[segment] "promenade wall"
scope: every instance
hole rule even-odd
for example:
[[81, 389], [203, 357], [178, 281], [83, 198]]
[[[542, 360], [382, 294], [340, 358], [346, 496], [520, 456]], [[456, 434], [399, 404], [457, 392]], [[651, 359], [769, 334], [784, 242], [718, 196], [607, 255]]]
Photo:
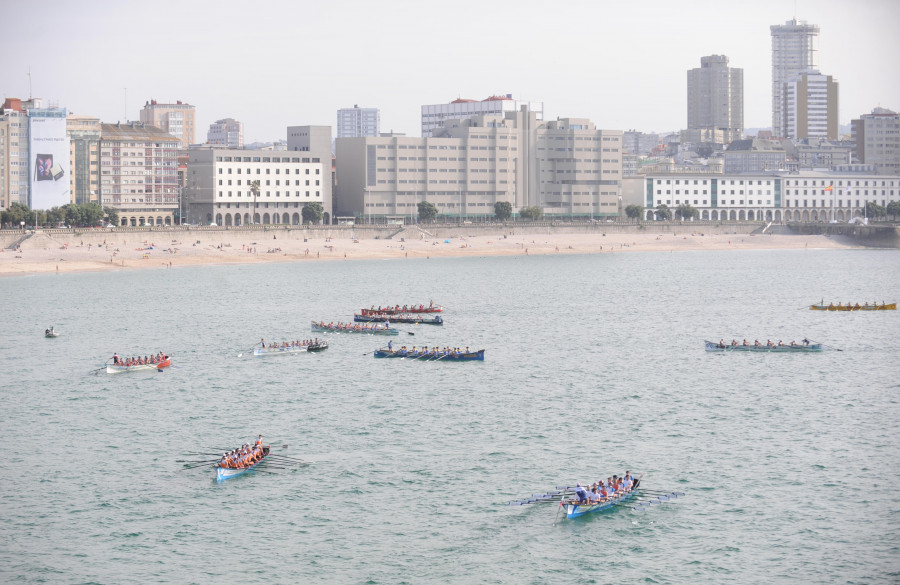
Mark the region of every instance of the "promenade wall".
[[[0, 247], [8, 248], [19, 244], [23, 249], [85, 244], [101, 245], [105, 241], [131, 241], [135, 244], [147, 242], [163, 246], [174, 242], [185, 243], [239, 237], [256, 240], [262, 245], [271, 244], [271, 240], [340, 239], [439, 239], [484, 236], [505, 237], [518, 235], [607, 234], [739, 234], [762, 233], [767, 224], [743, 222], [646, 222], [641, 224], [622, 222], [608, 223], [602, 222], [586, 223], [548, 222], [509, 222], [505, 223], [392, 225], [310, 226], [170, 227], [152, 227], [40, 229], [36, 232], [17, 230], [0, 230]], [[791, 223], [786, 226], [772, 226], [768, 229], [783, 234], [835, 235], [848, 237], [867, 247], [900, 248], [900, 228], [892, 226], [862, 226], [842, 224]]]

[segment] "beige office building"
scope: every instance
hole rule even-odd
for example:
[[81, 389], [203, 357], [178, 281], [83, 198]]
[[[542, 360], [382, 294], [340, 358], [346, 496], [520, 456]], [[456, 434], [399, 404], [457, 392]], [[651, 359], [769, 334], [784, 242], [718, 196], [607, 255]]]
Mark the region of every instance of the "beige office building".
[[196, 143], [196, 123], [195, 106], [177, 101], [173, 104], [161, 104], [154, 100], [147, 101], [140, 113], [140, 121], [146, 125], [155, 126], [167, 133], [179, 139], [181, 143], [180, 147], [186, 149], [191, 145]]
[[172, 225], [179, 206], [179, 196], [176, 154], [181, 142], [159, 128], [135, 122], [121, 124], [101, 124], [100, 149], [100, 181], [101, 203], [102, 207], [113, 207], [118, 210], [120, 226], [161, 225]]
[[859, 162], [874, 166], [879, 174], [887, 174], [900, 175], [900, 114], [886, 108], [876, 107], [871, 114], [865, 114], [851, 121], [852, 133], [852, 138], [855, 145], [855, 153]]
[[339, 215], [352, 216], [364, 221], [415, 221], [419, 202], [427, 201], [435, 205], [442, 216], [462, 221], [494, 216], [496, 202], [509, 202], [516, 214], [522, 207], [539, 206], [546, 216], [577, 217], [612, 217], [621, 214], [620, 189], [622, 170], [622, 131], [597, 130], [589, 120], [570, 118], [547, 122], [539, 121], [535, 113], [525, 108], [521, 111], [444, 121], [444, 126], [431, 137], [418, 138], [398, 136], [336, 139]]
[[784, 102], [782, 110], [784, 115], [783, 123], [784, 137], [794, 139], [822, 138], [828, 140], [839, 140], [838, 99], [838, 83], [832, 77], [824, 75], [813, 69], [797, 75], [784, 84], [783, 94]]

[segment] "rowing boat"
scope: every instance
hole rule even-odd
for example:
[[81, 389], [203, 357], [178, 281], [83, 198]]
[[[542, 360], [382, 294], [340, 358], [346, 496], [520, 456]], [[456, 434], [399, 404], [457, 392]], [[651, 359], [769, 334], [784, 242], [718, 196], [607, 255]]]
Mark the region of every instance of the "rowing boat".
[[216, 480], [219, 482], [234, 478], [249, 472], [255, 468], [263, 462], [269, 454], [270, 450], [270, 446], [263, 446], [263, 456], [257, 462], [250, 466], [237, 468], [227, 467], [223, 467], [220, 465], [216, 464], [217, 474]]
[[439, 305], [435, 305], [431, 304], [427, 306], [420, 304], [418, 305], [399, 305], [375, 308], [374, 306], [368, 309], [365, 308], [361, 309], [361, 314], [365, 315], [376, 314], [385, 314], [422, 313], [439, 313], [443, 311], [443, 307]]
[[318, 322], [312, 321], [312, 332], [357, 333], [383, 335], [399, 335], [399, 330], [392, 328], [387, 324], [383, 325], [367, 325], [365, 326], [339, 323], [326, 325], [322, 322]]
[[897, 310], [897, 303], [885, 304], [883, 301], [882, 305], [864, 303], [866, 304], [862, 305], [858, 303], [854, 305], [842, 305], [840, 302], [838, 305], [830, 304], [829, 305], [819, 304], [810, 305], [809, 310], [826, 311], [872, 311]]
[[633, 498], [638, 490], [636, 489], [620, 495], [616, 495], [602, 501], [595, 503], [584, 504], [574, 500], [562, 500], [559, 505], [564, 506], [566, 513], [566, 518], [576, 518], [591, 513], [599, 512], [627, 502]]
[[407, 358], [426, 361], [484, 361], [484, 349], [466, 352], [449, 352], [437, 350], [428, 351], [394, 350], [385, 348], [374, 351], [373, 354], [375, 358]]
[[396, 314], [375, 313], [371, 314], [354, 314], [354, 322], [387, 322], [417, 324], [444, 325], [441, 315], [436, 315], [430, 318], [426, 318], [419, 315], [407, 314]]
[[50, 328], [45, 330], [45, 337], [48, 338], [55, 338], [59, 337], [60, 333], [56, 332], [55, 331], [53, 327]]
[[705, 341], [705, 348], [707, 352], [729, 352], [733, 351], [744, 352], [757, 352], [790, 353], [819, 352], [823, 351], [823, 345], [819, 343], [811, 343], [807, 345], [744, 345], [740, 344], [734, 345]]
[[171, 366], [171, 358], [167, 357], [163, 361], [153, 364], [144, 364], [130, 365], [128, 366], [120, 364], [106, 364], [106, 370], [108, 374], [116, 374], [145, 371], [153, 371]]
[[328, 348], [328, 343], [324, 340], [302, 345], [296, 345], [281, 347], [275, 347], [257, 348], [253, 351], [255, 356], [276, 355], [281, 355], [321, 351]]

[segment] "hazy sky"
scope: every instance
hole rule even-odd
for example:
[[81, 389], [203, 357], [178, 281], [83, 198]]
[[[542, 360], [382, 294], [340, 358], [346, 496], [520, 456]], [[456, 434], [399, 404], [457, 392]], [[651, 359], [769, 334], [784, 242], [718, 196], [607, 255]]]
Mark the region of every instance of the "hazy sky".
[[744, 0], [532, 1], [418, 0], [240, 1], [157, 0], [141, 3], [112, 0], [46, 0], [40, 3], [4, 2], [0, 32], [0, 97], [40, 97], [75, 114], [98, 116], [104, 123], [136, 118], [147, 99], [165, 103], [179, 100], [197, 106], [197, 139], [204, 142], [209, 123], [229, 116], [244, 122], [245, 142], [285, 139], [287, 125], [336, 125], [336, 109], [355, 105], [381, 109], [381, 129], [420, 136], [420, 105], [509, 93], [518, 99], [545, 102], [545, 118], [587, 117], [600, 128], [651, 131], [677, 130], [686, 127], [686, 70], [699, 66], [702, 55], [723, 54], [744, 71], [745, 127], [771, 126], [771, 26], [795, 17], [819, 25], [819, 66], [840, 83], [840, 120], [843, 124], [879, 105], [900, 111], [900, 76], [896, 65], [900, 49], [900, 0]]

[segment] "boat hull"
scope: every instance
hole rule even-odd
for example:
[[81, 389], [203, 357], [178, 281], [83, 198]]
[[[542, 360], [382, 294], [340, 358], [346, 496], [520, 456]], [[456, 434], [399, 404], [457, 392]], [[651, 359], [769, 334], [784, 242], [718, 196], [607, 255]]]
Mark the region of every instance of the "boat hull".
[[897, 310], [897, 303], [890, 303], [892, 304], [872, 305], [858, 305], [860, 304], [852, 305], [811, 305], [809, 310], [824, 311], [838, 311], [842, 312], [857, 311], [872, 311]]
[[749, 352], [772, 353], [803, 353], [820, 352], [824, 350], [822, 344], [797, 345], [793, 346], [788, 345], [778, 346], [770, 346], [762, 345], [758, 346], [752, 345], [721, 345], [715, 342], [705, 341], [705, 348], [707, 352]]
[[363, 328], [359, 329], [322, 326], [322, 325], [313, 322], [311, 327], [313, 332], [353, 333], [380, 335], [399, 335], [399, 330], [391, 328]]
[[581, 504], [569, 502], [561, 504], [565, 507], [566, 513], [566, 518], [577, 518], [589, 514], [599, 512], [613, 508], [617, 504], [629, 501], [634, 497], [636, 489], [621, 496], [615, 497], [603, 502], [591, 504]]
[[478, 350], [473, 352], [451, 353], [448, 354], [439, 352], [435, 353], [427, 353], [413, 352], [401, 350], [390, 351], [385, 349], [381, 349], [373, 352], [374, 358], [408, 358], [413, 360], [430, 361], [484, 361], [484, 349]]
[[51, 332], [49, 333], [45, 333], [45, 337], [48, 338], [56, 338], [60, 336], [60, 334], [55, 332]]
[[252, 471], [264, 461], [265, 461], [271, 448], [267, 446], [263, 448], [264, 454], [260, 461], [251, 466], [244, 468], [227, 468], [216, 465], [217, 474], [216, 481], [221, 482], [240, 476]]
[[106, 369], [108, 374], [116, 374], [136, 372], [143, 372], [154, 371], [168, 367], [171, 365], [171, 359], [167, 359], [162, 362], [155, 364], [145, 364], [128, 366], [120, 365], [107, 364]]

